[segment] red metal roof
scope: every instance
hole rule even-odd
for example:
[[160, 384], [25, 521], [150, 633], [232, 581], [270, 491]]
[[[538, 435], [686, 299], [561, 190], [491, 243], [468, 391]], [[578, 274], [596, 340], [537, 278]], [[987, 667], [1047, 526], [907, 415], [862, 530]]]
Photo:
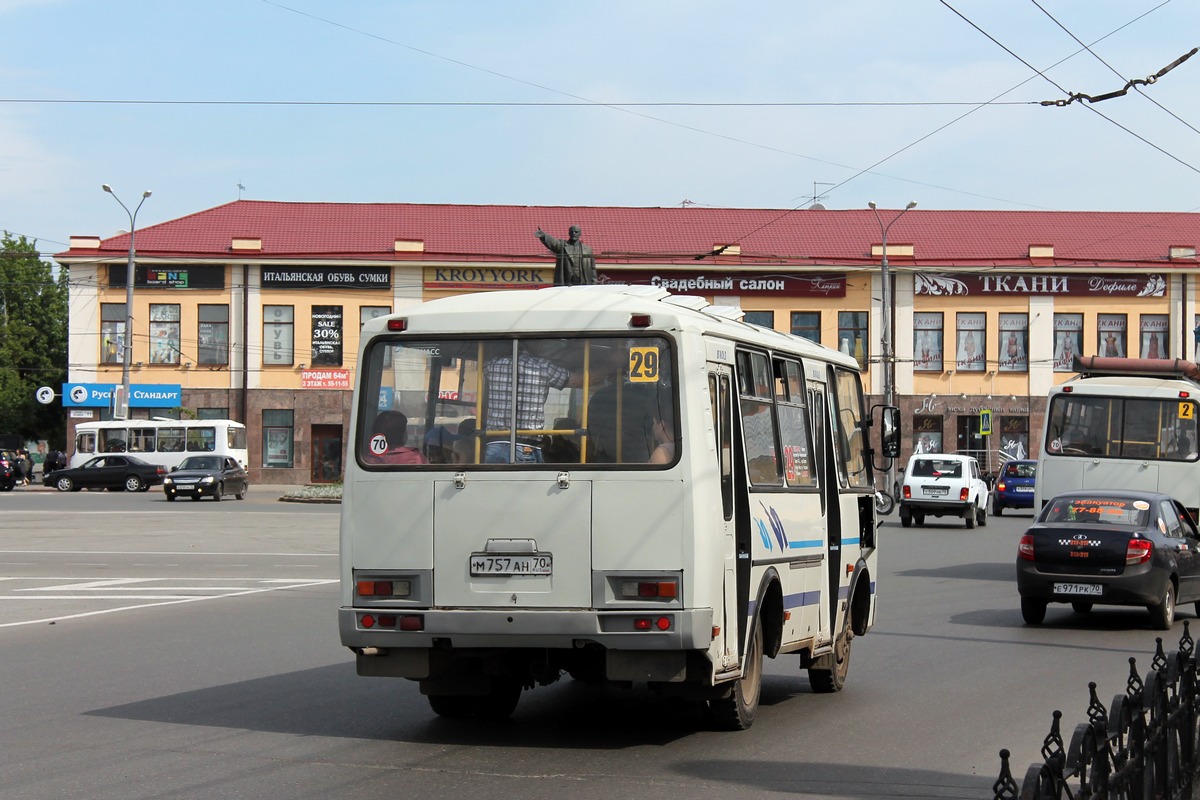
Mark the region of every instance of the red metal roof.
[[[135, 243], [140, 256], [205, 260], [280, 259], [435, 261], [540, 261], [554, 258], [534, 236], [537, 228], [564, 239], [571, 224], [581, 225], [583, 241], [592, 246], [600, 264], [651, 263], [703, 268], [711, 259], [695, 259], [722, 244], [740, 244], [740, 256], [723, 255], [718, 261], [725, 266], [804, 266], [874, 264], [870, 249], [881, 242], [880, 219], [887, 225], [900, 210], [868, 210], [594, 207], [324, 203], [240, 200], [138, 230]], [[1197, 267], [1195, 257], [1169, 262], [1169, 247], [1195, 247], [1200, 240], [1200, 214], [1183, 212], [1073, 212], [917, 210], [909, 211], [889, 229], [889, 261], [899, 267], [907, 263], [928, 266], [1016, 266]], [[128, 251], [128, 233], [102, 240], [100, 249], [73, 248], [55, 257], [68, 262], [120, 255]], [[261, 239], [262, 251], [233, 253], [233, 238]], [[422, 240], [422, 253], [395, 253], [396, 239]], [[1054, 259], [1029, 259], [1030, 245], [1054, 246]], [[891, 249], [903, 243], [915, 249], [911, 261]]]

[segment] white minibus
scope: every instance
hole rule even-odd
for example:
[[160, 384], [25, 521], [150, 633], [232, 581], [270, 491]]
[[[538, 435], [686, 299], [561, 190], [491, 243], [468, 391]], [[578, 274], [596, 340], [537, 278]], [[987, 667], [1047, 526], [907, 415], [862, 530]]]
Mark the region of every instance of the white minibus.
[[[350, 448], [341, 513], [341, 642], [356, 654], [358, 674], [416, 680], [435, 713], [450, 717], [504, 718], [513, 711], [523, 690], [569, 675], [579, 680], [645, 684], [657, 691], [705, 702], [718, 727], [745, 729], [757, 713], [764, 658], [793, 657], [815, 692], [837, 692], [846, 681], [852, 639], [868, 632], [874, 620], [878, 576], [873, 454], [858, 362], [805, 339], [743, 323], [740, 311], [652, 287], [597, 285], [478, 293], [427, 302], [366, 324], [353, 405]], [[885, 452], [898, 453], [898, 411], [880, 407]]]

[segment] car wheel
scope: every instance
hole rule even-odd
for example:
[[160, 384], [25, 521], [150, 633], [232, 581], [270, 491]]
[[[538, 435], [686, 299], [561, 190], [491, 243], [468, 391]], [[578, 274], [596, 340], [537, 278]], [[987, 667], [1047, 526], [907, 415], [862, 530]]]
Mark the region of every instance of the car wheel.
[[174, 493], [167, 493], [166, 498], [168, 502], [175, 502], [177, 495]]
[[763, 650], [763, 635], [761, 625], [756, 619], [751, 639], [750, 649], [746, 656], [745, 669], [741, 678], [730, 683], [721, 696], [709, 702], [709, 708], [718, 725], [727, 730], [746, 730], [753, 724], [759, 703], [761, 691]]
[[900, 520], [903, 528], [909, 528], [912, 524], [912, 517], [910, 514], [906, 514], [902, 512], [900, 515]]
[[1022, 597], [1021, 600], [1021, 610], [1023, 619], [1027, 624], [1034, 625], [1039, 625], [1044, 621], [1048, 603], [1044, 600]]
[[986, 527], [988, 518], [988, 514], [986, 505], [977, 510], [977, 524], [981, 527]]
[[914, 523], [919, 527], [925, 524], [925, 512], [914, 512], [913, 517]]
[[64, 476], [57, 479], [55, 485], [59, 492], [77, 491], [77, 490], [71, 478]]
[[1159, 603], [1148, 607], [1154, 628], [1158, 630], [1168, 630], [1173, 626], [1175, 611], [1175, 597], [1173, 584], [1169, 580]]
[[215, 501], [221, 501], [224, 490], [224, 484], [220, 482], [215, 488], [213, 497]]
[[1085, 614], [1091, 612], [1094, 603], [1082, 601], [1073, 601], [1071, 604], [1073, 610], [1079, 614]]
[[967, 529], [973, 529], [976, 527], [977, 517], [977, 510], [973, 505], [967, 511], [964, 517], [965, 525]]
[[141, 479], [134, 475], [126, 476], [124, 483], [125, 492], [136, 492], [141, 491], [144, 484]]
[[239, 491], [235, 495], [235, 499], [240, 500], [244, 500], [248, 486], [243, 485]]
[[993, 507], [993, 512], [995, 516], [999, 517], [1003, 515], [1004, 506], [998, 502], [994, 502]]

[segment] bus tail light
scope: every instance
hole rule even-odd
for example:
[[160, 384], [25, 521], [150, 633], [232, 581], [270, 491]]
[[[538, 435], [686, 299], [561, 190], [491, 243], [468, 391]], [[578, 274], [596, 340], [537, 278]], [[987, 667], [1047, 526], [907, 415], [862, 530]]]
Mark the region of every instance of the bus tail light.
[[411, 594], [411, 581], [407, 580], [373, 579], [359, 579], [355, 584], [357, 596], [361, 598], [382, 599], [389, 599], [408, 598]]
[[656, 618], [642, 617], [633, 619], [633, 626], [635, 631], [650, 631], [654, 630], [663, 631], [669, 631], [672, 627], [672, 618], [667, 616], [661, 616]]
[[400, 318], [398, 319], [389, 319], [387, 322], [387, 330], [391, 332], [403, 332], [407, 330], [407, 318]]
[[629, 579], [621, 581], [620, 587], [620, 599], [660, 599], [673, 600], [678, 597], [678, 585], [676, 580], [648, 579]]
[[1149, 540], [1141, 539], [1131, 539], [1127, 545], [1126, 560], [1126, 565], [1134, 565], [1149, 562], [1153, 553], [1153, 544]]
[[367, 629], [379, 628], [396, 629], [404, 631], [420, 631], [424, 629], [422, 615], [411, 615], [382, 614], [362, 613], [358, 618], [360, 627]]

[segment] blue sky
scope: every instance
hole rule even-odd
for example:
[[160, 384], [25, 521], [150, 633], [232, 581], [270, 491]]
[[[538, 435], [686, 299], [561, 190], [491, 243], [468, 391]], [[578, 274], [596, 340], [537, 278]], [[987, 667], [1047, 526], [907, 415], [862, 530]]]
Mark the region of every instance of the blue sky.
[[827, 208], [899, 208], [914, 199], [921, 208], [1192, 211], [1200, 207], [1200, 53], [1148, 87], [1102, 103], [1043, 108], [1038, 101], [1109, 92], [1151, 75], [1200, 44], [1200, 4], [1189, 0], [820, 0], [733, 3], [704, 0], [606, 0], [592, 3], [365, 0], [0, 0], [0, 228], [37, 239], [42, 252], [55, 253], [76, 233], [108, 236], [128, 227], [128, 217], [99, 187], [107, 182], [131, 208], [145, 188], [153, 190], [138, 216], [139, 228], [235, 200], [654, 206], [805, 208], [816, 193]]

